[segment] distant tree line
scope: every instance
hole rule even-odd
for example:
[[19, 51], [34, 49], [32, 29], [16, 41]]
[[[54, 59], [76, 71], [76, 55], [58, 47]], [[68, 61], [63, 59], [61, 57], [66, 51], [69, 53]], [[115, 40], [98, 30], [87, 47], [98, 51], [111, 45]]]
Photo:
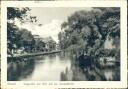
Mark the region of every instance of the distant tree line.
[[[88, 11], [84, 10], [75, 12], [70, 16], [69, 16], [67, 21], [63, 22], [63, 23], [61, 26], [62, 31], [58, 34], [59, 42], [61, 49], [73, 51], [78, 54], [81, 55], [85, 53], [90, 56], [95, 57], [112, 56], [114, 56], [118, 58], [120, 57], [120, 8], [116, 7], [117, 8], [113, 7], [99, 8], [92, 8], [92, 10]], [[112, 39], [113, 41], [112, 45], [116, 47], [112, 49], [106, 49], [104, 46], [107, 39], [111, 40]]]

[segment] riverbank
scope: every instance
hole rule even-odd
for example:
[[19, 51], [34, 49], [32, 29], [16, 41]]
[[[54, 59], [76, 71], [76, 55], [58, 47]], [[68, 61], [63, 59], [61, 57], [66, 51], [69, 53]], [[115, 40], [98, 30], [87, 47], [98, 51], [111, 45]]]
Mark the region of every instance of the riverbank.
[[54, 50], [56, 51], [44, 52], [33, 53], [21, 54], [16, 54], [12, 56], [7, 55], [9, 56], [6, 57], [11, 58], [16, 58], [29, 57], [34, 56], [45, 55], [54, 53], [58, 53], [62, 51], [60, 50]]

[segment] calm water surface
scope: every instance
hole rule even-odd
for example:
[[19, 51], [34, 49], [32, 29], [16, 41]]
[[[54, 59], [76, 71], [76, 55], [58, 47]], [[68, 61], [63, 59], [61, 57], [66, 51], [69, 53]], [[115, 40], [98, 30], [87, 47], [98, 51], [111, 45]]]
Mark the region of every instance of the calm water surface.
[[8, 81], [104, 81], [108, 80], [113, 81], [119, 81], [120, 79], [120, 71], [119, 66], [116, 65], [112, 63], [98, 63], [100, 62], [90, 64], [90, 65], [83, 67], [79, 66], [77, 62], [73, 60], [75, 60], [75, 58], [70, 56], [71, 55], [61, 53], [57, 53], [55, 54], [45, 55], [33, 57], [26, 58], [22, 59], [22, 61], [9, 62], [8, 65], [7, 77]]

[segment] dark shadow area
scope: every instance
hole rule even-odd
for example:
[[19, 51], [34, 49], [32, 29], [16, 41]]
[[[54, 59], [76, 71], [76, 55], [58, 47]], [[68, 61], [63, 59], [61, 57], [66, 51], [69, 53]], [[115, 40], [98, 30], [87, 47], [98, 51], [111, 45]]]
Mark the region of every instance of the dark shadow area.
[[[7, 74], [7, 80], [10, 81], [17, 81], [21, 79], [22, 78], [27, 78], [29, 74], [29, 77], [32, 73], [35, 67], [35, 64], [34, 59], [30, 58], [27, 58], [30, 60], [24, 61], [16, 61], [10, 62], [8, 63], [8, 67], [7, 71], [8, 69]], [[25, 58], [24, 60], [26, 60]]]

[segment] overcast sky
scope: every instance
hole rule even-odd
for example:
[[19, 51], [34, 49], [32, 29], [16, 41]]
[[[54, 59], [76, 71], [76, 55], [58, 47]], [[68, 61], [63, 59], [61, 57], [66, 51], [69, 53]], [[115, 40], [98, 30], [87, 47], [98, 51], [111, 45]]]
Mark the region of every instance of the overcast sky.
[[61, 26], [60, 28], [61, 23], [67, 20], [67, 17], [74, 13], [75, 11], [84, 10], [91, 10], [91, 8], [84, 8], [86, 7], [82, 8], [74, 7], [69, 8], [68, 6], [68, 8], [66, 7], [42, 7], [38, 8], [40, 7], [33, 7], [35, 8], [30, 8], [31, 10], [30, 12], [32, 16], [36, 16], [38, 20], [38, 24], [39, 23], [43, 25], [40, 27], [38, 25], [34, 25], [29, 23], [21, 25], [20, 25], [17, 23], [20, 27], [25, 28], [32, 32], [32, 34], [40, 35], [42, 37], [46, 37], [51, 36], [57, 43], [58, 41], [58, 34], [61, 30]]

